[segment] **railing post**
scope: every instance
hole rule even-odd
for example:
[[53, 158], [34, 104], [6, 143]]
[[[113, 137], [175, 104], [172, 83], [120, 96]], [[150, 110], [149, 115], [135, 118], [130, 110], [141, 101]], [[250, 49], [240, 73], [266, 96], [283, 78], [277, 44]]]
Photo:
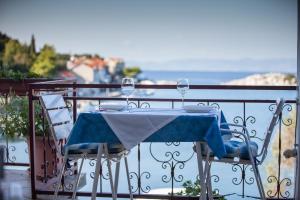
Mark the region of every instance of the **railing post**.
[[31, 189], [32, 199], [36, 199], [37, 198], [36, 194], [36, 190], [35, 185], [36, 187], [35, 178], [35, 128], [34, 109], [33, 94], [33, 90], [30, 84], [29, 85], [29, 92], [28, 96], [29, 106], [29, 128], [30, 146], [30, 162], [31, 180]]
[[300, 142], [300, 81], [299, 83], [300, 79], [300, 1], [298, 0], [297, 3], [297, 15], [298, 13], [297, 22], [297, 91], [298, 95], [296, 103], [297, 109], [297, 114], [296, 138], [296, 142], [295, 140], [297, 153], [296, 166], [295, 181], [295, 185], [294, 190], [295, 188], [294, 194], [295, 192], [294, 197], [295, 199], [299, 199], [300, 197], [300, 151], [300, 146], [299, 148]]
[[[77, 100], [74, 98], [73, 99], [73, 123], [75, 123], [77, 116]], [[77, 96], [76, 88], [77, 90], [76, 86], [76, 82], [73, 82], [73, 95], [72, 93], [73, 97], [75, 97]]]

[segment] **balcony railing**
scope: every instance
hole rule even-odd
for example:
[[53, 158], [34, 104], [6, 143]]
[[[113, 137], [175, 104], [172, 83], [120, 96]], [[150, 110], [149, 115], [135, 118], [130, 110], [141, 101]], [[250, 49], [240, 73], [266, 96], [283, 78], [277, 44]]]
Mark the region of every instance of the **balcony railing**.
[[[133, 192], [135, 198], [149, 198], [153, 199], [166, 198], [192, 198], [181, 196], [176, 194], [177, 189], [187, 180], [195, 181], [197, 177], [196, 160], [191, 144], [187, 143], [143, 143], [132, 149], [129, 155], [130, 171]], [[267, 196], [272, 199], [287, 199], [293, 197], [294, 178], [295, 160], [291, 159], [287, 160], [281, 155], [285, 149], [294, 147], [296, 120], [295, 99], [290, 97], [286, 102], [283, 113], [278, 124], [268, 151], [268, 157], [260, 169], [262, 176]], [[275, 105], [275, 98], [245, 98], [241, 96], [226, 99], [227, 95], [220, 98], [191, 98], [185, 99], [185, 104], [202, 104], [215, 106], [222, 109], [228, 122], [239, 124], [247, 126], [250, 131], [252, 139], [260, 145], [264, 138], [264, 132]], [[89, 101], [94, 105], [99, 105], [104, 101], [125, 101], [125, 98], [117, 97], [85, 96], [78, 96], [78, 91], [92, 88], [101, 89], [109, 88], [114, 89], [120, 88], [120, 84], [78, 84], [66, 81], [54, 81], [37, 84], [30, 84], [28, 92], [29, 104], [30, 124], [34, 123], [32, 106], [36, 103], [38, 91], [49, 91], [72, 90], [65, 98], [68, 101], [73, 114], [73, 119], [76, 120], [78, 111], [77, 106], [83, 102]], [[212, 175], [213, 189], [224, 195], [234, 193], [243, 196], [258, 196], [253, 173], [250, 167], [246, 165], [232, 165], [217, 163], [212, 166]], [[53, 174], [47, 173], [47, 165], [53, 161], [49, 160], [44, 156], [44, 166], [35, 166], [34, 153], [34, 127], [31, 127], [30, 148], [30, 156], [31, 172], [36, 168], [43, 168], [45, 175], [36, 181], [35, 174], [31, 173], [33, 198], [38, 194], [51, 194], [55, 185], [50, 178], [56, 175], [54, 170]], [[243, 91], [251, 91], [254, 97], [259, 91], [268, 92], [284, 91], [290, 93], [296, 92], [296, 86], [242, 86], [208, 85], [191, 85], [190, 89], [200, 93], [205, 90], [216, 91], [226, 91], [225, 94], [236, 90]], [[171, 108], [175, 108], [181, 105], [181, 99], [175, 98], [140, 98], [130, 98], [130, 105], [139, 108], [162, 106]], [[101, 170], [100, 186], [98, 196], [109, 197], [108, 176], [104, 166]], [[176, 85], [136, 85], [136, 89], [176, 90]], [[16, 148], [7, 141], [8, 163], [16, 166], [19, 160], [15, 154]], [[88, 183], [92, 183], [95, 161], [91, 160], [84, 168]], [[89, 197], [91, 190], [88, 185], [76, 194]], [[44, 141], [46, 148], [50, 147], [51, 136], [45, 134]], [[169, 194], [161, 194], [155, 193], [157, 188], [168, 188]], [[121, 188], [118, 197], [128, 198], [125, 188]], [[52, 183], [52, 188], [42, 189], [40, 181], [46, 184]], [[65, 185], [65, 193], [69, 195], [72, 185]]]

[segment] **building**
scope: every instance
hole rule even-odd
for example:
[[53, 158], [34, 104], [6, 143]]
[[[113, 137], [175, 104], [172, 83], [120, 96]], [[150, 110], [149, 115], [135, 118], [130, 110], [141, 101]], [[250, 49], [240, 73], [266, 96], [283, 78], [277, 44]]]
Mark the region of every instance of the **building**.
[[[69, 77], [69, 74], [73, 74], [73, 78], [76, 78], [77, 82], [80, 83], [90, 84], [93, 83], [120, 83], [123, 76], [123, 70], [125, 66], [125, 62], [119, 58], [110, 58], [104, 59], [97, 56], [91, 57], [81, 56], [79, 57], [71, 56], [70, 60], [67, 63], [67, 68], [70, 73], [65, 72], [64, 75], [67, 74]], [[92, 89], [88, 90], [81, 90], [80, 93], [83, 94], [88, 94], [94, 96], [99, 95], [105, 91], [107, 95], [109, 90], [103, 91], [100, 89]]]
[[82, 57], [75, 57], [73, 55], [67, 63], [67, 69], [73, 72], [76, 76], [78, 81], [84, 83], [100, 83], [105, 82], [107, 78], [104, 77], [109, 76], [106, 64], [102, 58], [96, 57], [88, 58], [84, 56]]

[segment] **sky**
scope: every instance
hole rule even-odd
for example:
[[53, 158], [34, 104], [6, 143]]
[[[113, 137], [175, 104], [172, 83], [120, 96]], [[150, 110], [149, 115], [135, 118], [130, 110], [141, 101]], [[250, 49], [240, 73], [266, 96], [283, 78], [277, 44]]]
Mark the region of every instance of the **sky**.
[[[98, 54], [105, 57], [121, 57], [126, 61], [150, 67], [154, 63], [158, 65], [163, 63], [190, 60], [201, 62], [205, 60], [213, 61], [218, 60], [236, 61], [251, 60], [262, 62], [269, 60], [287, 61], [286, 66], [294, 70], [296, 61], [297, 39], [297, 0], [175, 0], [67, 0], [0, 0], [0, 31], [20, 40], [29, 43], [32, 34], [34, 34], [38, 49], [46, 43], [54, 45], [58, 52], [75, 54], [80, 53], [87, 53]], [[193, 64], [190, 69], [196, 69], [198, 64]], [[281, 65], [283, 71], [285, 65]]]

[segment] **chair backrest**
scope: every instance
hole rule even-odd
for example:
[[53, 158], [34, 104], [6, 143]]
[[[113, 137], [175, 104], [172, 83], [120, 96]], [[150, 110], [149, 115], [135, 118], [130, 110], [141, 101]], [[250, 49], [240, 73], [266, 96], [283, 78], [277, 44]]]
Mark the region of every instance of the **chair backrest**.
[[267, 129], [266, 135], [264, 141], [260, 155], [262, 155], [261, 162], [264, 160], [267, 154], [267, 150], [271, 139], [272, 134], [277, 123], [279, 119], [283, 109], [285, 102], [282, 98], [277, 101], [277, 106], [275, 112], [274, 111], [272, 119]]
[[67, 107], [62, 95], [58, 94], [41, 94], [39, 99], [44, 110], [50, 127], [49, 127], [52, 134], [56, 142], [58, 142], [61, 140], [67, 139], [70, 133], [73, 126], [73, 125], [70, 113]]

